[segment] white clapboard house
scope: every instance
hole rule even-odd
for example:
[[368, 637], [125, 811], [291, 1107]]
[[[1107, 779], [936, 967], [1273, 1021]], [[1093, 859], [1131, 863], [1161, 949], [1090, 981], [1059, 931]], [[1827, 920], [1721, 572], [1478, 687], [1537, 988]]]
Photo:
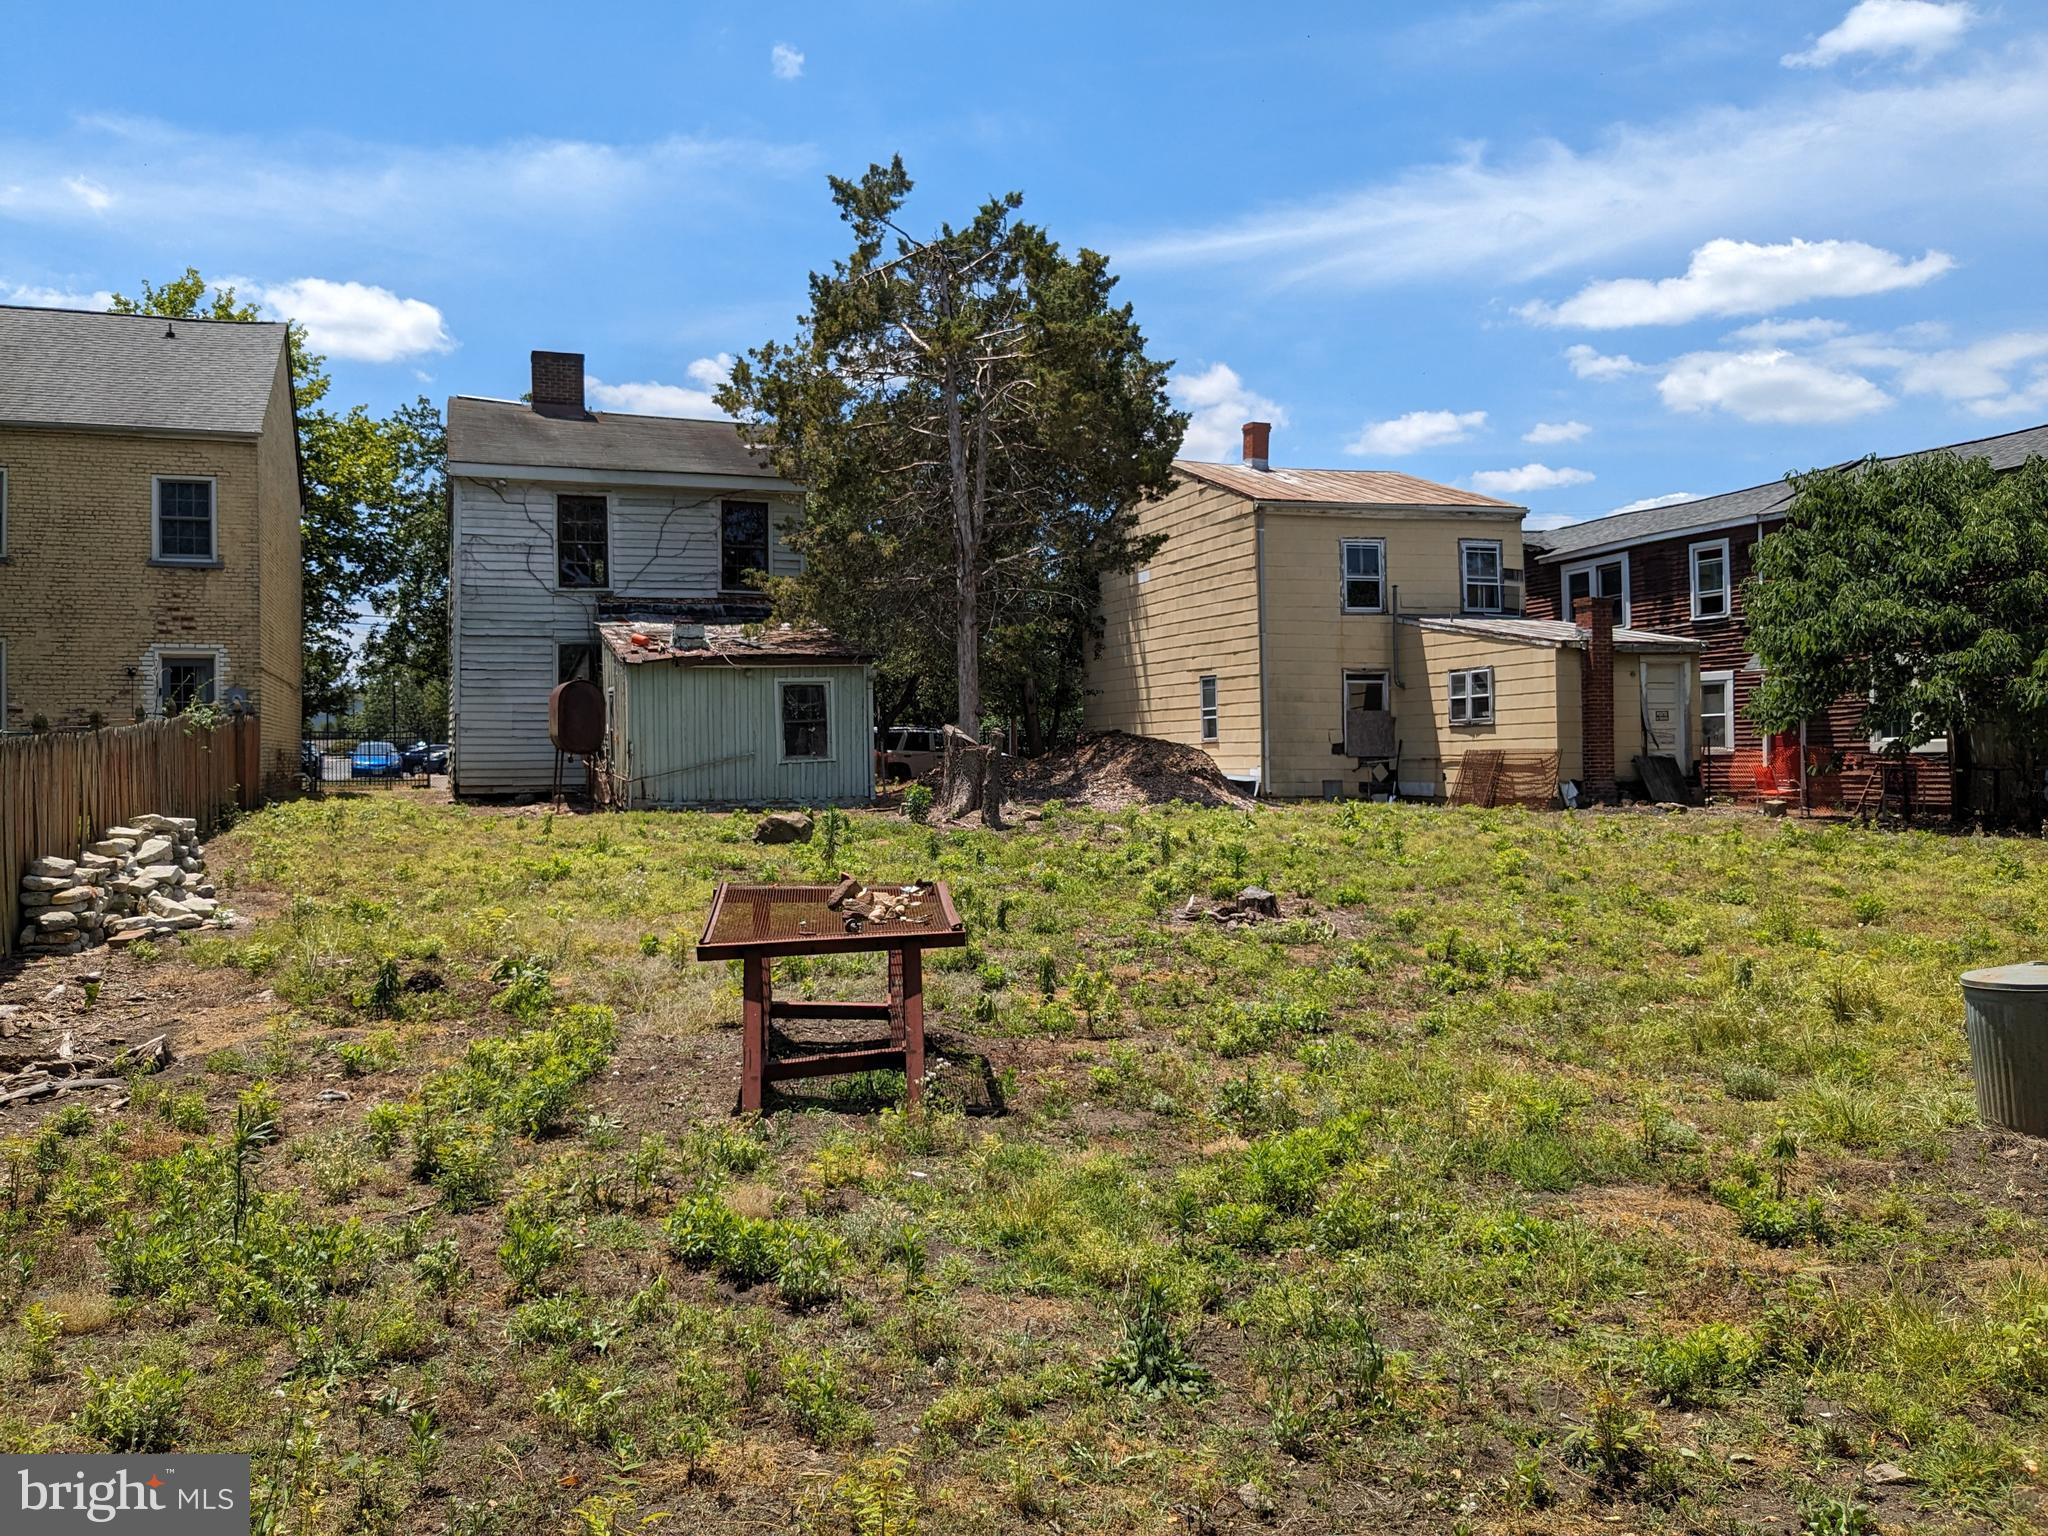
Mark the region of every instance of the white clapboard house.
[[[660, 624], [664, 635], [759, 623], [769, 612], [752, 573], [791, 574], [801, 567], [784, 536], [800, 515], [800, 493], [748, 448], [731, 422], [592, 412], [584, 404], [584, 358], [579, 354], [535, 351], [529, 403], [458, 395], [447, 403], [447, 447], [452, 510], [452, 779], [458, 796], [496, 796], [547, 793], [555, 775], [546, 701], [555, 684], [576, 676], [605, 683], [603, 625]], [[871, 717], [857, 714], [867, 695], [864, 660], [841, 656], [832, 665], [858, 668], [858, 688], [832, 675], [838, 718], [820, 723], [820, 686], [763, 668], [742, 706], [765, 712], [737, 769], [732, 745], [681, 738], [674, 750], [718, 761], [716, 781], [691, 775], [689, 762], [633, 765], [641, 784], [628, 803], [800, 799], [820, 786], [822, 756], [844, 771], [839, 781], [871, 783]], [[808, 678], [825, 664], [815, 655], [802, 662]], [[772, 712], [794, 712], [787, 729]]]

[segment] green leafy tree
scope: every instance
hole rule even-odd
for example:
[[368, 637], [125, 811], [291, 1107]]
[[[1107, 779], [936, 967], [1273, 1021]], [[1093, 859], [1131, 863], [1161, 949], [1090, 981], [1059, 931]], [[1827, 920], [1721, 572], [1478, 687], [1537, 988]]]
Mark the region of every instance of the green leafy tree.
[[[397, 603], [397, 637], [382, 662], [402, 666], [420, 683], [446, 675], [446, 522], [443, 469], [445, 448], [438, 409], [424, 397], [381, 419], [361, 404], [338, 412], [325, 403], [332, 384], [322, 356], [308, 351], [302, 326], [288, 321], [288, 339], [302, 478], [302, 616], [304, 659], [303, 698], [306, 711], [338, 710], [346, 704], [351, 660], [347, 625], [379, 600]], [[239, 300], [234, 287], [212, 285], [192, 267], [163, 285], [143, 281], [140, 297], [113, 295], [114, 312], [221, 321], [258, 320], [258, 306]]]
[[1893, 737], [1900, 752], [1942, 736], [1974, 738], [1982, 750], [2024, 768], [2032, 783], [2048, 750], [2048, 463], [2038, 458], [2002, 475], [1985, 459], [1935, 453], [1889, 463], [1876, 460], [1791, 477], [1795, 492], [1783, 527], [1758, 542], [1755, 573], [1743, 593], [1750, 638], [1765, 674], [1750, 703], [1750, 714], [1765, 731], [1788, 730], [1845, 697], [1867, 700], [1862, 721], [1871, 734]]
[[831, 178], [831, 196], [856, 242], [849, 256], [810, 276], [810, 302], [793, 341], [766, 343], [738, 363], [718, 399], [766, 449], [780, 472], [808, 488], [806, 523], [793, 539], [807, 562], [803, 576], [766, 583], [784, 617], [824, 624], [880, 656], [885, 687], [913, 694], [920, 679], [947, 678], [957, 724], [976, 734], [988, 703], [1021, 701], [1051, 687], [1075, 697], [1100, 575], [1139, 564], [1157, 544], [1136, 534], [1136, 504], [1165, 489], [1187, 419], [1166, 400], [1167, 363], [1149, 358], [1129, 306], [1114, 306], [1106, 259], [1085, 249], [1070, 257], [1039, 228], [1019, 219], [1020, 194], [991, 198], [966, 225], [914, 236], [899, 216], [913, 185], [899, 158], [854, 180]]

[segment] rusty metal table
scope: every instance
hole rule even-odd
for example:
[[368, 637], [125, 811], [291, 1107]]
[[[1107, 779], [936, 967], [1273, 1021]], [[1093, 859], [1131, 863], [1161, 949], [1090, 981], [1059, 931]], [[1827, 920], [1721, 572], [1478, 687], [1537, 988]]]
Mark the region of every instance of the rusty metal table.
[[[926, 882], [911, 886], [875, 885], [866, 891], [911, 896], [904, 916], [866, 921], [858, 932], [847, 931], [844, 913], [826, 905], [834, 886], [720, 884], [695, 953], [698, 961], [742, 961], [743, 1033], [739, 1110], [759, 1111], [768, 1082], [901, 1066], [910, 1103], [919, 1101], [924, 1073], [923, 949], [965, 946], [968, 938], [945, 882]], [[771, 967], [777, 957], [866, 951], [888, 954], [888, 999], [883, 1002], [776, 1000]], [[776, 1057], [770, 1055], [770, 1025], [775, 1020], [861, 1020], [888, 1023], [890, 1039]]]

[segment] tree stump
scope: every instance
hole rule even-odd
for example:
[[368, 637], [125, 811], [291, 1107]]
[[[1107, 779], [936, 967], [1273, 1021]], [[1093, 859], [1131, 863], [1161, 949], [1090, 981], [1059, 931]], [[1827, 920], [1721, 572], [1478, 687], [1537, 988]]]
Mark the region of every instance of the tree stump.
[[999, 756], [995, 747], [982, 745], [953, 725], [944, 727], [944, 777], [940, 810], [943, 820], [960, 821], [978, 810], [986, 827], [997, 830], [1004, 828], [1001, 815], [1004, 793]]

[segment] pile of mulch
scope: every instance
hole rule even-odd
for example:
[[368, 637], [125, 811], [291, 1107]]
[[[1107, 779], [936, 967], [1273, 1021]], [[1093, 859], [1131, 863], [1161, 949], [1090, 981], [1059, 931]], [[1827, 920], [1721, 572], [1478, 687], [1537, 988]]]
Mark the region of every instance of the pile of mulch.
[[1253, 802], [1233, 788], [1209, 756], [1197, 749], [1169, 741], [1113, 731], [1082, 738], [1078, 743], [1038, 758], [1011, 764], [1005, 798], [1022, 805], [1054, 800], [1111, 812], [1133, 805], [1181, 801], [1203, 807], [1249, 809]]

